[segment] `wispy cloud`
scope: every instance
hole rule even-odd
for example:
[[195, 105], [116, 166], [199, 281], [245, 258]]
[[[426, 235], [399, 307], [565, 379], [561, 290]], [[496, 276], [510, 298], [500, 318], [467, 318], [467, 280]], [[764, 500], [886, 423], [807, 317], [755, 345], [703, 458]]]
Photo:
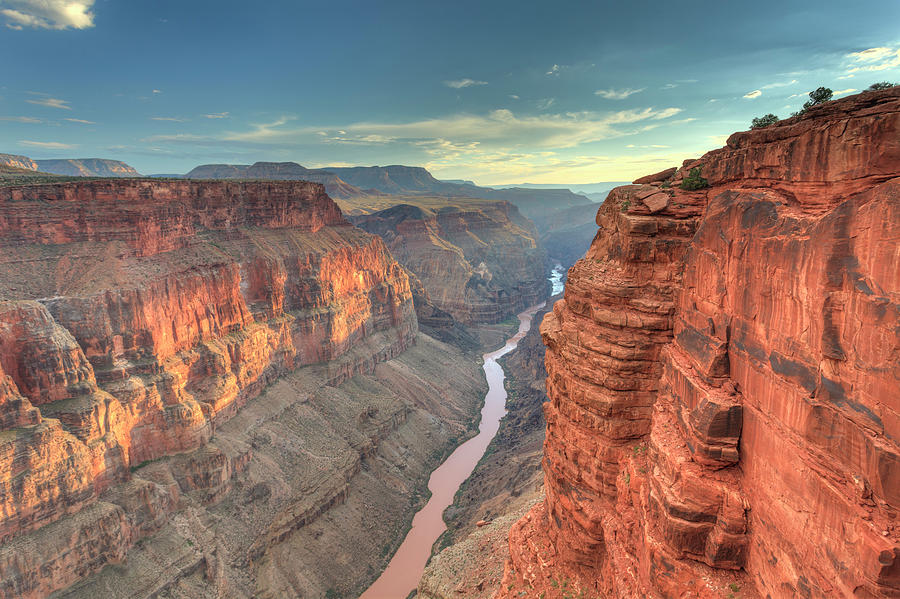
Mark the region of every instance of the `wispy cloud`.
[[848, 69], [848, 73], [853, 73], [862, 71], [875, 72], [896, 68], [900, 68], [900, 48], [880, 47], [874, 47], [858, 52], [851, 53], [847, 55], [852, 67]]
[[845, 95], [858, 91], [857, 89], [853, 88], [847, 88], [849, 89], [837, 90], [832, 93], [834, 97]]
[[162, 91], [158, 89], [153, 89], [152, 92], [152, 94], [162, 94]]
[[629, 88], [619, 89], [612, 89], [594, 91], [596, 96], [597, 95], [607, 99], [618, 100], [625, 99], [632, 95], [642, 92], [646, 88], [633, 89]]
[[513, 99], [514, 100], [519, 100], [520, 98], [521, 97], [515, 94], [509, 94], [509, 98]]
[[484, 81], [475, 80], [470, 78], [463, 78], [458, 80], [452, 80], [444, 81], [444, 84], [448, 87], [458, 89], [475, 86], [479, 86], [488, 85], [488, 82]]
[[72, 149], [78, 146], [76, 145], [57, 142], [44, 142], [28, 140], [20, 140], [19, 144], [24, 146], [41, 148], [46, 149]]
[[223, 112], [219, 113], [214, 113], [202, 115], [206, 118], [209, 119], [224, 119], [229, 118], [230, 113], [228, 112]]
[[561, 67], [557, 64], [553, 64], [551, 68], [545, 73], [545, 75], [552, 76], [556, 76], [559, 74]]
[[760, 89], [771, 89], [790, 86], [798, 83], [798, 80], [792, 79], [791, 81], [785, 82], [778, 82], [765, 85]]
[[94, 15], [91, 11], [95, 0], [0, 0], [0, 12], [6, 19], [6, 26], [12, 29], [21, 30], [26, 27], [62, 30], [71, 28], [76, 29], [82, 29], [94, 27]]
[[555, 104], [556, 98], [546, 98], [537, 102], [538, 109], [542, 110], [546, 110]]
[[65, 118], [64, 120], [75, 123], [82, 124], [87, 124], [92, 125], [97, 123], [94, 122], [89, 120], [73, 118]]
[[36, 105], [60, 109], [71, 110], [71, 107], [68, 101], [47, 96], [45, 97], [40, 97], [26, 100], [26, 102]]
[[744, 95], [743, 98], [748, 99], [754, 99], [759, 97], [763, 94], [761, 90], [754, 90]]
[[41, 119], [32, 117], [22, 116], [16, 116], [14, 117], [0, 117], [0, 121], [9, 122], [13, 122], [29, 124], [39, 124], [45, 122]]
[[171, 136], [155, 136], [146, 140], [150, 142], [234, 142], [265, 145], [296, 145], [312, 139], [335, 143], [367, 143], [380, 144], [391, 142], [426, 145], [447, 142], [454, 145], [488, 147], [526, 146], [540, 148], [569, 148], [585, 143], [618, 137], [636, 132], [632, 127], [638, 125], [641, 130], [652, 123], [659, 123], [682, 112], [680, 108], [671, 107], [662, 109], [649, 108], [626, 110], [608, 113], [582, 112], [520, 116], [507, 109], [496, 110], [483, 115], [463, 114], [403, 123], [360, 122], [346, 125], [338, 129], [319, 126], [311, 127], [288, 127], [291, 117], [282, 117], [272, 122], [257, 124], [249, 131], [226, 133], [216, 137], [194, 136], [187, 134]]
[[[175, 122], [187, 122], [189, 119], [174, 117], [150, 117], [153, 121]], [[208, 116], [206, 118], [214, 118]]]

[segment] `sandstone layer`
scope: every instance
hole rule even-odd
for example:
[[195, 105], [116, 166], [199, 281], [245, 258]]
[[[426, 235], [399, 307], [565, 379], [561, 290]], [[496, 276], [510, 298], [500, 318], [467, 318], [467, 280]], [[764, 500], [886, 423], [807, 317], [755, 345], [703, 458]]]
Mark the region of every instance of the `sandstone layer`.
[[[122, 561], [132, 544], [164, 527], [188, 490], [207, 489], [212, 499], [252, 462], [250, 445], [210, 448], [209, 441], [244, 405], [281, 376], [303, 365], [316, 365], [322, 384], [337, 385], [399, 354], [414, 342], [417, 327], [408, 278], [379, 238], [353, 228], [318, 183], [247, 183], [128, 180], [3, 187], [0, 194], [0, 447], [0, 597], [37, 597], [67, 586], [109, 564]], [[131, 470], [174, 453], [184, 455], [170, 475], [137, 479]], [[239, 559], [254, 560], [280, 533], [270, 532]]]
[[520, 215], [516, 207], [506, 202], [480, 202], [466, 201], [456, 205], [444, 203], [439, 209], [409, 204], [401, 204], [370, 214], [350, 217], [357, 226], [382, 238], [395, 258], [421, 281], [431, 303], [463, 323], [493, 323], [502, 321], [543, 300], [549, 292], [545, 271], [546, 259], [532, 224]]
[[[547, 347], [547, 432], [544, 461], [546, 499], [511, 529], [511, 556], [499, 597], [769, 597], [773, 598], [896, 597], [900, 594], [900, 260], [900, 88], [830, 102], [768, 128], [732, 135], [725, 147], [688, 162], [676, 173], [662, 173], [613, 191], [597, 213], [598, 234], [586, 256], [571, 269], [564, 295], [540, 327]], [[693, 167], [700, 169], [712, 187], [691, 192], [677, 188]]]

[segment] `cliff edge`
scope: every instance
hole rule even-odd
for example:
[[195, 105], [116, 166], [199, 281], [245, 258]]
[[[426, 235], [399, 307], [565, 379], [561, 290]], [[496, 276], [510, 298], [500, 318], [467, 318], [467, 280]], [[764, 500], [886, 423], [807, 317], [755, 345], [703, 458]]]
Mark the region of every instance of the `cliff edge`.
[[[773, 598], [896, 597], [900, 594], [900, 245], [900, 87], [829, 102], [767, 128], [732, 135], [725, 146], [672, 171], [614, 190], [596, 213], [599, 230], [589, 251], [570, 271], [564, 295], [540, 328], [547, 348], [547, 429], [543, 465], [547, 498], [510, 530], [510, 561], [498, 597], [769, 597]], [[708, 188], [687, 192], [678, 185], [696, 167], [709, 182]]]

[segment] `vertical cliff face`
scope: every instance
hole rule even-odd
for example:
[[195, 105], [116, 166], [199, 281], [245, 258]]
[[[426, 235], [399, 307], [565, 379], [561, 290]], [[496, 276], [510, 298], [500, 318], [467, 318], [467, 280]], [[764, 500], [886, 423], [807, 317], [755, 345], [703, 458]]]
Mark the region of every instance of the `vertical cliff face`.
[[350, 227], [321, 185], [302, 182], [258, 183], [131, 181], [0, 188], [0, 409], [0, 596], [41, 596], [121, 559], [134, 541], [160, 528], [179, 501], [180, 490], [216, 486], [246, 465], [249, 453], [230, 451], [228, 459], [203, 459], [193, 478], [187, 465], [180, 480], [131, 480], [131, 470], [148, 461], [201, 447], [234, 413], [279, 376], [299, 366], [317, 364], [325, 382], [335, 385], [400, 353], [413, 342], [417, 329], [408, 279], [379, 238]]
[[509, 202], [458, 200], [459, 205], [443, 205], [439, 208], [402, 204], [370, 214], [352, 217], [354, 224], [383, 238], [394, 256], [420, 280], [434, 306], [464, 323], [497, 323], [543, 300], [549, 291], [545, 273], [546, 255], [538, 243], [534, 226]]
[[[587, 255], [570, 270], [564, 297], [542, 323], [548, 375], [547, 433], [544, 462], [546, 500], [512, 528], [510, 542], [511, 557], [500, 597], [528, 596], [675, 597], [892, 597], [900, 594], [900, 394], [900, 89], [837, 100], [765, 129], [732, 135], [727, 146], [647, 183], [616, 188], [597, 213], [598, 233]], [[712, 186], [692, 193], [676, 186], [690, 168], [699, 168]]]

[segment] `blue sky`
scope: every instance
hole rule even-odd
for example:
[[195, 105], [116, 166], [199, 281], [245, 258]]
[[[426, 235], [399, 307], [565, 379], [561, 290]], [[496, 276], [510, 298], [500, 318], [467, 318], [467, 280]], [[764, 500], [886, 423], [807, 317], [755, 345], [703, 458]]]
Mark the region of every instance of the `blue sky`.
[[104, 157], [122, 159], [144, 173], [179, 173], [201, 163], [291, 159], [306, 166], [400, 163], [425, 166], [441, 178], [466, 178], [483, 184], [621, 181], [666, 167], [720, 145], [731, 131], [746, 129], [751, 118], [771, 111], [783, 117], [800, 107], [808, 91], [822, 84], [846, 95], [881, 80], [900, 81], [900, 4], [899, 0], [792, 2], [755, 1], [615, 2], [557, 0], [553, 2], [469, 0], [267, 2], [186, 0], [0, 0], [0, 151], [37, 157]]

